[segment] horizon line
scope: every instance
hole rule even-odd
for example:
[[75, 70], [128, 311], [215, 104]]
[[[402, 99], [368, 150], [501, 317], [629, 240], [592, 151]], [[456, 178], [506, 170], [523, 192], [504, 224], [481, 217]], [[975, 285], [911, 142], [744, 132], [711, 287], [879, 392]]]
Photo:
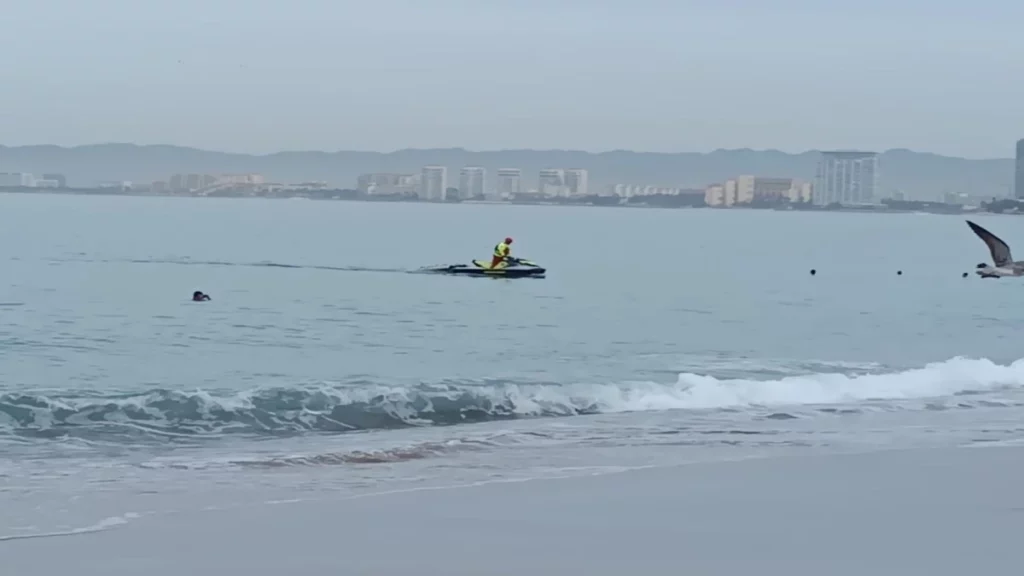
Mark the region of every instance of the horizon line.
[[333, 151], [309, 149], [280, 150], [267, 153], [242, 152], [221, 150], [174, 144], [142, 144], [131, 142], [98, 142], [96, 143], [69, 145], [47, 144], [22, 144], [14, 145], [0, 144], [0, 150], [5, 150], [54, 148], [62, 150], [73, 150], [85, 148], [110, 147], [161, 148], [198, 151], [197, 152], [255, 157], [268, 157], [280, 155], [311, 154], [335, 155], [340, 154], [375, 154], [384, 156], [409, 152], [459, 152], [477, 154], [516, 153], [528, 152], [539, 153], [566, 153], [596, 156], [615, 154], [659, 155], [664, 156], [696, 155], [705, 156], [723, 153], [770, 153], [794, 156], [827, 152], [853, 152], [883, 154], [894, 152], [906, 152], [943, 158], [979, 161], [1004, 160], [1014, 160], [1014, 156], [970, 158], [902, 148], [890, 148], [875, 152], [863, 149], [849, 148], [810, 149], [799, 152], [789, 152], [774, 148], [759, 149], [746, 147], [734, 148], [718, 148], [708, 151], [683, 151], [667, 152], [620, 149], [597, 151], [557, 148], [517, 148], [476, 150], [460, 147], [441, 147], [425, 148], [409, 147], [387, 151], [342, 149]]

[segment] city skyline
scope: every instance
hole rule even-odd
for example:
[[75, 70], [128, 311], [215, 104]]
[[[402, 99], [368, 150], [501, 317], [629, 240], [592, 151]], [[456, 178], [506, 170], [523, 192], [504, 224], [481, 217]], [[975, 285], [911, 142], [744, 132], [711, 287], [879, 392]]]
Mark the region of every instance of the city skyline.
[[[463, 166], [459, 172], [458, 188], [448, 186], [448, 167], [441, 165], [422, 166], [419, 173], [365, 173], [356, 178], [356, 189], [332, 187], [327, 182], [308, 180], [298, 183], [269, 182], [262, 174], [222, 174], [178, 173], [159, 181], [137, 185], [129, 181], [108, 181], [86, 189], [68, 187], [66, 177], [58, 173], [44, 174], [41, 179], [30, 173], [0, 173], [0, 192], [62, 192], [101, 194], [288, 198], [295, 197], [341, 200], [449, 202], [475, 201], [528, 204], [564, 203], [609, 206], [646, 206], [668, 208], [774, 208], [842, 210], [921, 210], [940, 213], [973, 211], [987, 204], [976, 194], [944, 192], [938, 201], [908, 198], [901, 192], [881, 196], [877, 190], [878, 154], [873, 152], [844, 152], [829, 151], [820, 153], [815, 183], [789, 177], [768, 177], [743, 173], [699, 189], [635, 184], [614, 184], [601, 191], [588, 190], [588, 171], [584, 169], [541, 168], [536, 173], [537, 187], [523, 191], [521, 168], [499, 168], [495, 182], [487, 183], [487, 169], [479, 166]], [[992, 197], [991, 211], [1015, 211], [1020, 207]]]
[[[586, 169], [586, 188], [599, 193], [615, 185], [687, 189], [702, 188], [743, 175], [813, 181], [821, 152], [794, 155], [776, 151], [720, 150], [709, 153], [656, 154], [624, 151], [593, 154], [582, 152], [528, 150], [485, 152], [471, 152], [461, 149], [406, 150], [389, 154], [366, 152], [285, 152], [263, 156], [224, 153], [171, 146], [147, 146], [107, 144], [73, 148], [53, 147], [0, 147], [0, 172], [62, 173], [72, 187], [94, 187], [98, 182], [129, 181], [144, 183], [167, 179], [171, 174], [193, 172], [224, 174], [262, 173], [271, 181], [287, 187], [284, 183], [323, 182], [330, 188], [350, 188], [361, 173], [418, 173], [424, 165], [444, 165], [449, 170], [444, 188], [462, 189], [460, 168], [478, 166], [492, 189], [499, 178], [510, 192], [531, 188], [537, 171], [547, 168]], [[1001, 197], [1014, 195], [1014, 162], [1012, 158], [976, 161], [896, 149], [878, 153], [884, 167], [879, 183], [882, 196], [924, 200], [942, 200], [950, 194]], [[520, 186], [508, 173], [519, 175]]]
[[[427, 201], [469, 200], [578, 199], [590, 197], [627, 199], [657, 196], [693, 197], [700, 196], [709, 207], [741, 206], [761, 202], [805, 202], [823, 206], [836, 203], [853, 204], [872, 204], [880, 200], [874, 179], [877, 166], [877, 153], [854, 152], [857, 161], [868, 157], [872, 162], [870, 187], [862, 187], [857, 179], [841, 178], [829, 183], [824, 192], [815, 193], [815, 184], [792, 177], [773, 177], [749, 174], [736, 175], [721, 183], [712, 183], [700, 188], [629, 183], [608, 184], [600, 189], [589, 188], [589, 173], [587, 169], [542, 168], [526, 182], [537, 182], [535, 187], [524, 185], [523, 170], [519, 168], [499, 168], [493, 180], [488, 180], [488, 169], [477, 166], [464, 166], [459, 171], [458, 188], [447, 184], [448, 166], [431, 165], [422, 167], [419, 174], [389, 172], [360, 174], [356, 181], [356, 190], [367, 197], [414, 197]], [[821, 166], [835, 152], [822, 153]]]

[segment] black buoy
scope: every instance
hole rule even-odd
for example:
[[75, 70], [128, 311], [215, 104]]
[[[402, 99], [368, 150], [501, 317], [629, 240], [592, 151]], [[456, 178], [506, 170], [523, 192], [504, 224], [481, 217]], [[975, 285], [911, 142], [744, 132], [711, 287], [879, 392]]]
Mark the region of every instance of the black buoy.
[[969, 273], [966, 272], [962, 273], [962, 275], [963, 278], [967, 278]]
[[810, 272], [811, 276], [816, 275], [816, 269], [811, 269]]
[[901, 270], [898, 270], [897, 273], [897, 275], [901, 275], [903, 274]]

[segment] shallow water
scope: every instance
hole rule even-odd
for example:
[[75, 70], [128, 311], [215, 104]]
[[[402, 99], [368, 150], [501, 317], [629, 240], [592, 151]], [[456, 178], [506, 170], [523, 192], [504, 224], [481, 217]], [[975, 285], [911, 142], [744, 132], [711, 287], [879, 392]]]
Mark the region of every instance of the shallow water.
[[[988, 254], [960, 217], [936, 216], [461, 205], [447, 206], [334, 202], [0, 195], [0, 501], [0, 538], [81, 528], [123, 514], [331, 494], [566, 474], [737, 457], [1012, 441], [1023, 437], [1024, 369], [1016, 336], [1024, 318], [1020, 282], [959, 277]], [[411, 274], [421, 266], [480, 258], [505, 234], [515, 237], [514, 252], [549, 267], [546, 279], [498, 280]], [[979, 216], [976, 220], [1015, 245], [1015, 218]], [[201, 305], [187, 300], [197, 288], [214, 296]]]

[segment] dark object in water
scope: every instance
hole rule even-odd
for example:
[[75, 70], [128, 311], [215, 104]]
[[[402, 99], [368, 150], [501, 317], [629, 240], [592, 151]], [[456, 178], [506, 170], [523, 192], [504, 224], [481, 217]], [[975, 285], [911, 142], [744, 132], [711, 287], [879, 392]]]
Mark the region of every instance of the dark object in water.
[[459, 264], [426, 269], [424, 271], [435, 273], [483, 277], [508, 278], [521, 278], [526, 277], [541, 278], [545, 276], [547, 270], [531, 261], [511, 257], [506, 265], [500, 265], [496, 268], [490, 268], [490, 262], [474, 259], [470, 265]]
[[195, 291], [192, 297], [192, 301], [197, 302], [207, 301], [211, 300], [210, 296], [206, 294], [201, 291]]

